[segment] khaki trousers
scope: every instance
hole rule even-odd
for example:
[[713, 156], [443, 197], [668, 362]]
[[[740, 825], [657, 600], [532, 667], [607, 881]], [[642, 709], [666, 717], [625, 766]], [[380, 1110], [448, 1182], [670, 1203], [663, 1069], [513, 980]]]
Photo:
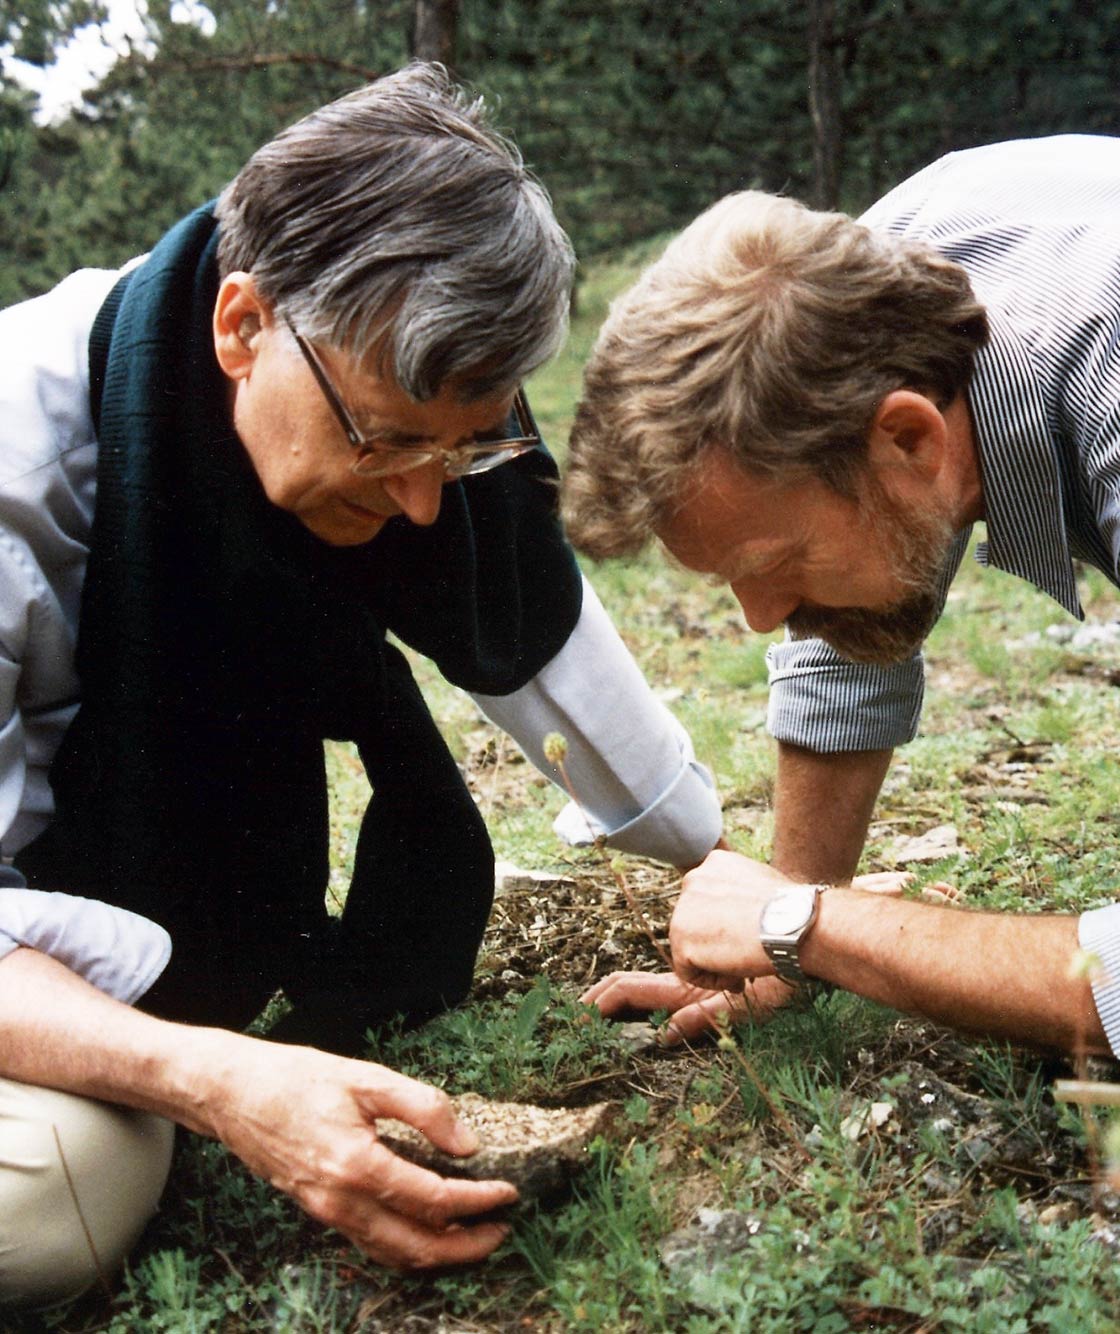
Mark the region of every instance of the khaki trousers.
[[153, 1115], [60, 1092], [0, 1079], [0, 1305], [39, 1307], [69, 1300], [118, 1268], [156, 1208], [169, 1172], [174, 1134], [173, 1123]]

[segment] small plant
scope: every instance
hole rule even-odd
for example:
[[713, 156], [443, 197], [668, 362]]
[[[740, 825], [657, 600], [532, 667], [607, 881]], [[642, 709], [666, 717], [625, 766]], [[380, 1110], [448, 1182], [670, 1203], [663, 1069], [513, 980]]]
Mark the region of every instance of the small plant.
[[593, 1010], [575, 1000], [556, 995], [542, 976], [524, 996], [482, 1002], [442, 1015], [420, 1029], [406, 1033], [389, 1031], [371, 1039], [369, 1058], [445, 1086], [452, 1092], [474, 1091], [498, 1099], [531, 1100], [561, 1098], [567, 1085], [619, 1070], [625, 1063], [626, 1049], [618, 1029]]
[[631, 912], [661, 959], [668, 969], [672, 970], [672, 961], [663, 944], [658, 940], [627, 882], [622, 858], [608, 858], [605, 852], [605, 840], [600, 836], [596, 836], [569, 777], [566, 765], [567, 741], [560, 733], [552, 732], [543, 739], [543, 750], [545, 757], [559, 772], [568, 795], [583, 815], [592, 842], [610, 871]]

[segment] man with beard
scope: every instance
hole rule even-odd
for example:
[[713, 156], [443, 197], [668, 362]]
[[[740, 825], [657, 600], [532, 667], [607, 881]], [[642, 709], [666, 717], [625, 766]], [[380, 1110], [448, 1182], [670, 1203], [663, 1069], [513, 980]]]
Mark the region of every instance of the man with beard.
[[[770, 729], [779, 742], [773, 869], [720, 850], [686, 878], [671, 928], [676, 977], [608, 977], [588, 995], [610, 1014], [630, 1005], [673, 1008], [671, 1037], [698, 1033], [748, 979], [757, 979], [748, 1007], [780, 1003], [786, 983], [814, 976], [961, 1026], [1063, 1046], [1120, 1049], [1120, 933], [1120, 905], [1072, 917], [1018, 919], [958, 913], [833, 887], [849, 885], [893, 748], [915, 735], [923, 691], [920, 645], [938, 616], [976, 520], [988, 529], [977, 559], [1028, 580], [1081, 618], [1073, 559], [1086, 561], [1120, 584], [1120, 139], [1068, 136], [995, 145], [947, 156], [894, 190], [858, 221], [751, 191], [724, 199], [689, 226], [612, 310], [591, 358], [573, 436], [565, 509], [574, 543], [598, 557], [635, 552], [652, 533], [676, 560], [731, 587], [752, 628], [765, 633], [786, 624], [787, 641], [770, 649]], [[1104, 963], [1094, 983], [1066, 977], [1079, 942]]]

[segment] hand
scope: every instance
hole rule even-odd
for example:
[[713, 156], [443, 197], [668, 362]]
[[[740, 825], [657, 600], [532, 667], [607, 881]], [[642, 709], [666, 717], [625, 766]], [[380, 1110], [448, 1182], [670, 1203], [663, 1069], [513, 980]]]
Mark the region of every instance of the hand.
[[683, 876], [682, 891], [670, 920], [669, 934], [674, 969], [683, 981], [710, 991], [741, 991], [743, 979], [772, 974], [774, 970], [760, 943], [758, 921], [762, 908], [776, 893], [794, 883], [776, 869], [729, 851], [715, 850], [696, 869]]
[[[851, 882], [851, 888], [890, 897], [900, 897], [905, 889], [914, 883], [915, 876], [910, 872], [887, 871], [854, 877]], [[958, 887], [943, 881], [935, 881], [922, 887], [919, 896], [922, 901], [943, 906], [959, 906], [964, 894]]]
[[506, 1238], [508, 1226], [493, 1222], [469, 1224], [457, 1222], [516, 1201], [517, 1190], [507, 1182], [449, 1179], [401, 1159], [377, 1141], [376, 1118], [391, 1116], [410, 1123], [446, 1152], [466, 1155], [478, 1148], [475, 1134], [456, 1119], [450, 1100], [443, 1092], [372, 1063], [345, 1059], [305, 1047], [284, 1047], [255, 1039], [235, 1038], [232, 1059], [207, 1101], [206, 1117], [210, 1130], [256, 1173], [293, 1198], [312, 1217], [341, 1232], [369, 1257], [394, 1269], [409, 1270], [481, 1260]]
[[633, 972], [615, 972], [600, 980], [581, 997], [583, 1003], [595, 1005], [605, 1017], [612, 1018], [634, 1011], [646, 1013], [665, 1008], [672, 1013], [657, 1035], [662, 1045], [671, 1047], [716, 1029], [725, 1021], [733, 1023], [764, 1022], [795, 993], [793, 989], [775, 977], [763, 978], [745, 987], [739, 982], [737, 991], [711, 991], [692, 986], [671, 973], [654, 974]]
[[[717, 849], [697, 868], [683, 876], [682, 891], [671, 920], [669, 933], [675, 969], [685, 982], [713, 991], [740, 990], [742, 979], [772, 975], [773, 968], [759, 938], [759, 915], [770, 898], [795, 882], [767, 864]], [[915, 877], [908, 872], [877, 872], [852, 879], [852, 888], [886, 896], [899, 896]], [[955, 897], [955, 891], [940, 883], [930, 889]]]

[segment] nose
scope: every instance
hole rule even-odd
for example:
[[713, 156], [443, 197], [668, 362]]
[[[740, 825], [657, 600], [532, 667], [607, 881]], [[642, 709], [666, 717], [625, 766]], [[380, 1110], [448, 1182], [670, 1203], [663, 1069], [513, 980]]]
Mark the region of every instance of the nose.
[[435, 459], [430, 462], [403, 472], [385, 477], [382, 481], [383, 489], [410, 521], [420, 526], [429, 526], [437, 519], [440, 509], [443, 487], [447, 480], [442, 461]]
[[778, 628], [799, 604], [799, 599], [781, 588], [768, 586], [763, 580], [743, 580], [731, 584], [731, 590], [739, 604], [751, 629], [760, 633], [768, 633]]

